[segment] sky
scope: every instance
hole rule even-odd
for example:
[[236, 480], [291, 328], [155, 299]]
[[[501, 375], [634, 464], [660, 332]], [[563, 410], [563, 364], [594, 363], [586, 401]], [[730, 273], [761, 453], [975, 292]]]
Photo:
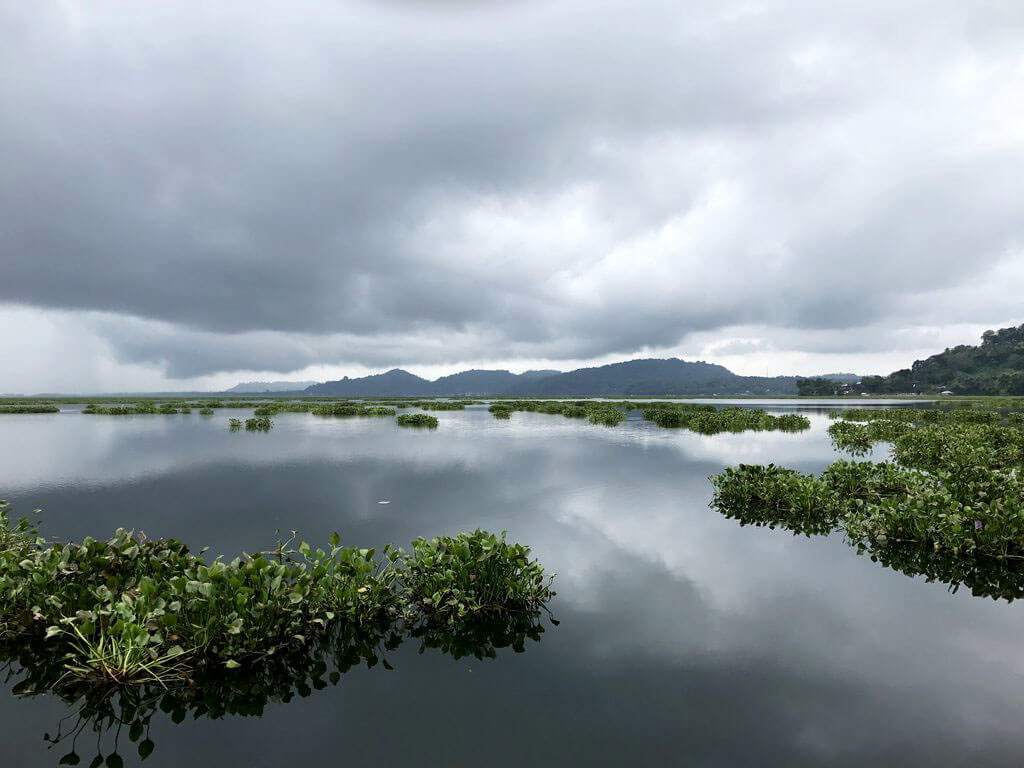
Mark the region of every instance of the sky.
[[431, 378], [465, 368], [572, 368], [638, 357], [676, 357], [720, 363], [741, 374], [887, 373], [954, 344], [977, 343], [983, 330], [1024, 323], [1024, 4], [1013, 0], [690, 2], [686, 0], [373, 0], [138, 3], [0, 1], [0, 392], [94, 392], [224, 388], [244, 380], [331, 379], [400, 367]]

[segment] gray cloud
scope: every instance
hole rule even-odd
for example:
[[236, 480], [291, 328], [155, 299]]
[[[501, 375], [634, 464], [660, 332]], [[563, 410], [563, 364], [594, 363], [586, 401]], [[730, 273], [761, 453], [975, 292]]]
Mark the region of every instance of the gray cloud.
[[[582, 359], [676, 345], [737, 325], [776, 329], [798, 344], [819, 332], [860, 329], [854, 352], [874, 328], [990, 322], [1017, 312], [1011, 296], [991, 302], [1009, 273], [1020, 294], [1024, 207], [1017, 189], [1024, 167], [1020, 58], [1024, 9], [998, 2], [885, 4], [792, 2], [768, 6], [570, 0], [560, 3], [298, 3], [176, 4], [173, 9], [119, 2], [0, 5], [0, 145], [7, 150], [0, 182], [0, 302], [104, 313], [85, 320], [123, 362], [159, 365], [173, 378], [237, 369], [287, 370], [344, 360], [369, 366], [493, 358]], [[928, 300], [958, 290], [955, 309]]]

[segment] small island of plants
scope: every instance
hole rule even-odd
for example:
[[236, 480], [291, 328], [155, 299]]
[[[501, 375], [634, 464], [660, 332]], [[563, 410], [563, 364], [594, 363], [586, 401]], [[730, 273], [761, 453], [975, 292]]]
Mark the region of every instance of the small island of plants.
[[119, 765], [122, 729], [144, 760], [155, 749], [149, 731], [153, 716], [165, 711], [176, 724], [190, 712], [194, 718], [260, 714], [271, 701], [283, 702], [339, 682], [343, 673], [362, 661], [370, 668], [408, 639], [451, 655], [493, 658], [500, 647], [523, 651], [527, 639], [538, 641], [543, 630], [539, 615], [553, 595], [552, 579], [524, 546], [483, 530], [414, 541], [408, 552], [387, 545], [380, 551], [343, 545], [335, 533], [323, 548], [283, 541], [270, 551], [211, 561], [173, 540], [154, 540], [120, 529], [108, 541], [87, 538], [78, 544], [44, 540], [26, 519], [12, 524], [8, 502], [0, 501], [0, 652], [18, 695], [53, 694], [74, 705], [79, 722], [46, 738], [56, 744], [67, 739], [71, 749], [60, 764], [78, 764], [77, 735], [90, 727], [97, 753], [105, 730], [114, 737], [104, 765]]
[[396, 417], [396, 424], [400, 426], [407, 427], [430, 428], [438, 428], [439, 422], [437, 418], [428, 414], [420, 413], [414, 414], [401, 414]]
[[59, 413], [60, 409], [55, 405], [51, 403], [29, 403], [21, 405], [0, 404], [0, 414], [27, 414], [50, 413]]
[[[821, 534], [838, 530], [861, 551], [870, 551], [872, 556], [909, 572], [926, 573], [942, 559], [944, 572], [958, 572], [977, 591], [1005, 597], [1024, 597], [1020, 566], [1024, 560], [1024, 431], [1013, 415], [992, 411], [904, 409], [855, 409], [841, 414], [829, 432], [837, 449], [863, 455], [879, 442], [891, 445], [891, 461], [837, 461], [819, 476], [772, 465], [738, 465], [712, 478], [714, 489], [712, 504], [725, 515], [749, 524], [783, 527], [798, 533]], [[999, 570], [985, 563], [1000, 563], [1002, 588], [988, 593], [983, 582]]]
[[380, 550], [343, 546], [335, 533], [324, 549], [284, 542], [269, 552], [242, 555], [226, 562], [220, 558], [208, 561], [174, 540], [150, 540], [121, 529], [109, 540], [86, 539], [80, 543], [45, 541], [25, 519], [12, 524], [7, 502], [0, 502], [0, 638], [43, 641], [65, 668], [64, 682], [89, 681], [108, 684], [183, 683], [209, 667], [235, 669], [308, 644], [324, 633], [343, 625], [353, 631], [397, 622], [408, 629], [437, 625], [453, 627], [509, 615], [536, 612], [552, 597], [551, 579], [526, 547], [484, 530], [414, 541], [409, 552], [387, 546]]

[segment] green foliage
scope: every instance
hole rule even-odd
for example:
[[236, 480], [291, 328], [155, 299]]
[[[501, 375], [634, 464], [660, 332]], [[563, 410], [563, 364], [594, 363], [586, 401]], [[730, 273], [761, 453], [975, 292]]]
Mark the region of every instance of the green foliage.
[[525, 547], [484, 531], [413, 542], [409, 555], [388, 545], [380, 550], [343, 546], [335, 533], [323, 549], [282, 541], [271, 551], [209, 561], [174, 540], [151, 540], [120, 528], [108, 541], [87, 538], [80, 543], [46, 542], [26, 520], [11, 523], [8, 504], [0, 501], [0, 646], [34, 646], [30, 659], [48, 688], [73, 689], [92, 683], [168, 686], [242, 668], [258, 669], [276, 659], [295, 659], [345, 636], [348, 647], [354, 640], [372, 645], [383, 630], [397, 637], [411, 630], [433, 647], [468, 648], [465, 643], [516, 641], [520, 629], [486, 623], [512, 614], [522, 632], [532, 632], [538, 610], [552, 597], [551, 580]]
[[199, 414], [205, 416], [209, 416], [214, 414], [214, 409], [208, 406], [204, 406], [199, 409]]
[[42, 413], [59, 413], [59, 408], [55, 405], [51, 403], [33, 403], [29, 404], [17, 405], [0, 404], [0, 414], [19, 414]]
[[397, 416], [396, 422], [399, 426], [414, 427], [437, 428], [439, 423], [436, 417], [421, 413], [414, 414], [402, 414]]
[[89, 415], [131, 415], [136, 413], [136, 408], [125, 406], [101, 406], [93, 404], [88, 404], [81, 413]]
[[370, 406], [343, 402], [318, 405], [310, 410], [314, 415], [323, 416], [346, 417], [387, 416], [394, 416], [396, 412], [394, 407]]
[[529, 558], [530, 550], [525, 546], [507, 543], [504, 531], [500, 537], [479, 529], [471, 533], [462, 533], [455, 537], [440, 537], [429, 540], [418, 538], [412, 544], [412, 552], [406, 560], [402, 578], [410, 599], [426, 621], [435, 621], [450, 625], [461, 621], [511, 612], [530, 612], [544, 604], [554, 593], [551, 589], [552, 576], [546, 575], [537, 561]]
[[496, 419], [501, 419], [506, 420], [510, 419], [513, 408], [511, 406], [506, 404], [497, 403], [491, 405], [488, 410], [493, 414]]
[[[712, 504], [729, 517], [757, 524], [781, 525], [795, 531], [821, 533], [838, 527], [852, 543], [875, 554], [888, 545], [917, 546], [958, 558], [1024, 559], [1024, 429], [992, 423], [991, 411], [925, 411], [898, 409], [887, 411], [848, 412], [828, 430], [837, 447], [857, 453], [867, 452], [876, 441], [891, 441], [894, 463], [834, 463], [820, 478], [780, 468], [740, 466], [712, 478], [715, 494]], [[907, 562], [905, 549], [893, 562]]]
[[246, 419], [245, 424], [246, 431], [254, 432], [252, 431], [268, 432], [272, 428], [273, 423], [269, 416], [256, 416], [252, 418]]
[[984, 332], [980, 346], [959, 345], [923, 360], [915, 361], [911, 368], [898, 371], [884, 377], [879, 376], [863, 377], [862, 382], [866, 391], [876, 393], [940, 392], [949, 390], [957, 394], [992, 395], [1024, 395], [1024, 325]]
[[832, 397], [840, 395], [843, 389], [843, 384], [826, 378], [818, 377], [810, 378], [797, 378], [796, 383], [797, 391], [798, 395], [803, 396]]
[[242, 419], [231, 418], [229, 421], [229, 428], [231, 432], [239, 431], [243, 425]]
[[595, 424], [601, 424], [607, 426], [615, 426], [625, 419], [626, 415], [623, 411], [609, 405], [590, 408], [587, 413], [590, 423]]
[[447, 411], [464, 410], [465, 404], [459, 401], [446, 401], [427, 400], [415, 402], [414, 405], [424, 410], [443, 411]]
[[748, 430], [763, 431], [767, 430], [800, 431], [810, 428], [810, 422], [806, 417], [798, 414], [786, 414], [776, 417], [760, 409], [730, 408], [717, 409], [707, 405], [662, 403], [650, 403], [645, 405], [643, 412], [645, 419], [665, 428], [684, 428], [698, 433], [710, 435], [725, 432], [740, 432]]
[[625, 419], [625, 414], [620, 408], [633, 408], [631, 403], [585, 400], [570, 401], [548, 400], [514, 400], [494, 402], [488, 409], [497, 419], [508, 419], [514, 411], [534, 412], [555, 415], [561, 415], [567, 418], [588, 418], [592, 424], [616, 425]]

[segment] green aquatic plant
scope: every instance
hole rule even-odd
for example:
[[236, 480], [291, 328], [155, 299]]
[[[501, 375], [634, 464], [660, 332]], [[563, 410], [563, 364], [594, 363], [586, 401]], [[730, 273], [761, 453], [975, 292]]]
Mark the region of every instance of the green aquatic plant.
[[[893, 462], [834, 463], [820, 478], [779, 468], [740, 466], [712, 478], [715, 494], [712, 504], [730, 518], [776, 520], [798, 531], [814, 524], [801, 521], [818, 519], [821, 525], [839, 527], [852, 542], [860, 544], [911, 543], [963, 557], [1024, 558], [1024, 437], [1019, 429], [974, 423], [941, 423], [909, 428], [893, 440]], [[833, 438], [855, 448], [871, 444], [870, 425], [852, 425], [835, 431]]]
[[208, 406], [204, 406], [199, 409], [199, 414], [205, 416], [209, 416], [214, 414], [214, 409]]
[[[120, 528], [110, 540], [85, 539], [79, 543], [47, 542], [27, 520], [11, 523], [8, 504], [0, 501], [0, 642], [33, 649], [51, 689], [83, 690], [80, 685], [155, 685], [166, 687], [241, 668], [259, 669], [271, 659], [299, 656], [341, 635], [374, 638], [385, 628], [394, 635], [413, 630], [432, 643], [442, 643], [434, 628], [444, 626], [456, 633], [449, 642], [457, 644], [475, 635], [472, 622], [509, 616], [534, 617], [552, 595], [551, 578], [523, 546], [481, 530], [452, 537], [414, 540], [409, 555], [388, 545], [380, 550], [343, 546], [335, 533], [324, 549], [281, 541], [270, 551], [210, 561], [174, 540], [151, 540]], [[60, 677], [48, 677], [54, 668], [60, 669]]]
[[55, 405], [51, 403], [34, 403], [36, 404], [12, 405], [6, 404], [0, 405], [0, 414], [22, 414], [45, 413], [59, 413], [60, 409]]
[[489, 406], [488, 410], [493, 414], [494, 418], [507, 420], [510, 419], [512, 412], [512, 407], [506, 404], [500, 403], [496, 403]]
[[130, 684], [158, 683], [165, 686], [188, 677], [188, 667], [185, 663], [186, 652], [179, 645], [162, 652], [154, 652], [150, 646], [150, 634], [137, 625], [116, 624], [111, 628], [101, 626], [89, 637], [83, 634], [80, 628], [72, 623], [70, 631], [56, 626], [49, 628], [47, 640], [62, 634], [68, 636], [67, 642], [71, 649], [66, 655], [67, 674], [92, 683], [121, 685]]
[[906, 407], [902, 408], [852, 408], [830, 414], [832, 418], [858, 422], [886, 421], [891, 422], [905, 422], [916, 425], [931, 424], [999, 424], [1004, 418], [999, 410], [990, 408], [973, 410]]
[[242, 419], [231, 418], [229, 421], [229, 427], [230, 431], [239, 431], [243, 425]]
[[426, 621], [450, 625], [470, 619], [510, 613], [525, 613], [537, 609], [555, 594], [550, 587], [554, 576], [546, 574], [536, 560], [531, 560], [529, 547], [508, 543], [504, 532], [499, 536], [479, 529], [453, 537], [439, 537], [429, 540], [420, 538], [413, 541], [411, 554], [405, 559], [401, 578], [411, 603]]
[[803, 431], [810, 428], [810, 420], [805, 416], [798, 414], [785, 414], [775, 417], [775, 428], [780, 431], [791, 432]]
[[750, 430], [760, 431], [775, 430], [793, 432], [807, 430], [811, 423], [805, 416], [798, 414], [788, 414], [774, 416], [761, 409], [732, 407], [719, 409], [709, 405], [677, 403], [645, 403], [643, 409], [644, 419], [666, 428], [684, 428], [701, 434], [710, 435], [726, 432], [740, 432]]
[[94, 404], [88, 404], [82, 411], [83, 414], [92, 415], [130, 415], [136, 413], [135, 408], [127, 406], [102, 406]]
[[436, 417], [421, 413], [414, 414], [401, 414], [396, 417], [396, 422], [399, 426], [412, 427], [438, 428], [439, 422]]
[[463, 410], [465, 406], [465, 402], [453, 401], [441, 401], [427, 400], [425, 401], [419, 401], [413, 404], [424, 410], [443, 411], [450, 411]]
[[589, 420], [593, 424], [601, 424], [607, 426], [616, 426], [626, 418], [626, 414], [617, 408], [613, 407], [600, 407], [590, 409], [587, 415]]
[[257, 416], [245, 420], [245, 427], [246, 431], [253, 431], [268, 432], [272, 428], [273, 423], [269, 416]]

